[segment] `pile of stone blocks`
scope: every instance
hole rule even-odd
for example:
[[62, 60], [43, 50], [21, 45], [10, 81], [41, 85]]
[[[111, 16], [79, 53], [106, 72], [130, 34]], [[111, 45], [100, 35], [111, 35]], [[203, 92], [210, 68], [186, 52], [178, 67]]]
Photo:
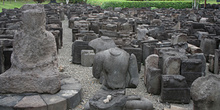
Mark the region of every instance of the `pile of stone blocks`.
[[[89, 42], [95, 39], [100, 39], [105, 36], [113, 40], [116, 46], [126, 51], [130, 54], [134, 54], [137, 59], [139, 72], [142, 64], [145, 64], [144, 77], [145, 84], [149, 93], [156, 94], [161, 94], [161, 98], [163, 102], [185, 103], [189, 103], [189, 98], [190, 96], [189, 91], [192, 84], [198, 78], [206, 75], [206, 63], [208, 63], [210, 72], [217, 74], [219, 74], [219, 54], [220, 42], [219, 38], [220, 32], [220, 21], [219, 10], [209, 9], [210, 10], [199, 9], [201, 10], [187, 9], [176, 10], [174, 9], [160, 9], [152, 10], [149, 8], [122, 8], [118, 7], [114, 8], [109, 8], [104, 10], [97, 6], [93, 6], [84, 4], [75, 4], [70, 7], [66, 6], [66, 13], [68, 16], [69, 22], [69, 26], [72, 30], [72, 37], [73, 45], [80, 40], [83, 42]], [[183, 95], [186, 98], [177, 95], [176, 98], [170, 97], [165, 97], [173, 94], [177, 94], [182, 88], [184, 90]], [[95, 48], [95, 54], [104, 50], [105, 44], [102, 44], [102, 49], [98, 47]], [[162, 84], [166, 84], [170, 84], [167, 88]], [[155, 59], [155, 63], [150, 60], [151, 59]], [[80, 52], [71, 54], [79, 54], [82, 52]], [[87, 55], [80, 54], [83, 57]], [[177, 87], [179, 83], [181, 86]], [[76, 59], [74, 57], [72, 61]], [[164, 82], [166, 78], [167, 82]], [[178, 81], [178, 84], [174, 83]]]

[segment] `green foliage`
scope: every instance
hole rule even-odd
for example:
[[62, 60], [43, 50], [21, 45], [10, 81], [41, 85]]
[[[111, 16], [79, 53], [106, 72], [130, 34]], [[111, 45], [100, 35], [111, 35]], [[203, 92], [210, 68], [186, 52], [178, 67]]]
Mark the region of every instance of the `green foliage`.
[[71, 3], [81, 3], [86, 2], [86, 0], [70, 0]]
[[44, 2], [46, 0], [34, 0], [35, 2], [40, 3]]
[[[2, 12], [2, 8], [9, 9], [19, 8], [23, 6], [25, 4], [35, 4], [37, 3], [32, 0], [16, 0], [16, 3], [15, 0], [6, 0], [8, 1], [4, 1], [4, 6], [2, 1], [1, 3], [0, 1], [0, 12]], [[43, 4], [47, 4], [51, 1], [48, 0], [42, 3]]]
[[128, 8], [132, 8], [136, 7], [134, 8], [148, 7], [165, 8], [173, 8], [178, 9], [187, 8], [191, 8], [192, 6], [192, 1], [123, 1], [125, 0], [118, 1], [113, 1], [115, 0], [109, 1], [111, 0], [107, 1], [108, 0], [104, 1], [96, 0], [97, 1], [91, 0], [89, 0], [86, 2], [92, 5], [98, 5], [102, 7], [103, 8], [114, 7], [112, 8], [117, 7]]

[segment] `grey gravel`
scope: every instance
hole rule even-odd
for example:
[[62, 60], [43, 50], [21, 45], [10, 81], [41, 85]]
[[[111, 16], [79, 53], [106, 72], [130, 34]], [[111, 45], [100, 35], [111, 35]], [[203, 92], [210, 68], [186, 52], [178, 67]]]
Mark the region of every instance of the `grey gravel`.
[[[62, 73], [62, 74], [66, 74], [78, 80], [79, 80], [82, 85], [83, 94], [81, 103], [75, 108], [71, 110], [81, 110], [83, 109], [85, 104], [95, 93], [101, 86], [98, 81], [97, 79], [92, 76], [92, 67], [84, 67], [80, 65], [70, 63], [72, 58], [71, 55], [72, 37], [72, 32], [70, 28], [68, 28], [68, 20], [65, 16], [65, 20], [63, 22], [62, 20], [63, 26], [63, 46], [59, 51], [58, 57], [59, 65], [60, 66], [64, 68], [64, 70]], [[142, 66], [141, 69], [139, 76], [140, 78], [138, 87], [135, 89], [127, 89], [126, 92], [127, 95], [137, 95], [148, 98], [150, 100], [151, 100], [154, 105], [155, 110], [163, 110], [165, 106], [166, 107], [170, 107], [171, 104], [168, 103], [160, 103], [160, 96], [158, 95], [152, 95], [148, 93], [144, 84], [144, 76], [143, 74], [144, 70], [144, 66]], [[188, 110], [193, 110], [193, 103], [191, 100], [190, 104], [172, 104], [173, 105], [180, 106], [186, 108], [190, 109]]]

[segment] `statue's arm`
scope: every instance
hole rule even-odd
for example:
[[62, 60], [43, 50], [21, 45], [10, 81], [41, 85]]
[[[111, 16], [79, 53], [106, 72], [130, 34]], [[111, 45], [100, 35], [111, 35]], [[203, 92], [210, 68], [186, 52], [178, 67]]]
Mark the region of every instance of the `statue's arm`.
[[93, 71], [92, 72], [94, 77], [98, 79], [100, 78], [101, 70], [102, 72], [103, 62], [103, 57], [101, 53], [100, 52], [96, 54], [94, 58], [93, 65]]
[[132, 88], [136, 88], [139, 82], [138, 67], [136, 58], [137, 57], [133, 54], [132, 53], [129, 59], [129, 72], [128, 72], [130, 76], [129, 86], [128, 84], [128, 86]]

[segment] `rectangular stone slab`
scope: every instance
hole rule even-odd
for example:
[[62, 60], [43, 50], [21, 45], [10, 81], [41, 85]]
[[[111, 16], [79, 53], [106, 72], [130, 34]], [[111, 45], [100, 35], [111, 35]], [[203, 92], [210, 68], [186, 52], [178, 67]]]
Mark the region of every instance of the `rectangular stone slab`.
[[202, 63], [201, 59], [185, 59], [187, 60], [182, 60], [181, 67], [181, 72], [180, 74], [184, 76], [186, 79], [187, 83], [189, 86], [190, 87], [194, 80], [198, 78], [199, 77], [201, 77], [203, 73], [202, 72]]
[[189, 103], [190, 101], [190, 90], [186, 82], [185, 77], [184, 77], [180, 75], [162, 75], [162, 79], [161, 84], [162, 82], [161, 89], [161, 100], [162, 102], [179, 103]]

